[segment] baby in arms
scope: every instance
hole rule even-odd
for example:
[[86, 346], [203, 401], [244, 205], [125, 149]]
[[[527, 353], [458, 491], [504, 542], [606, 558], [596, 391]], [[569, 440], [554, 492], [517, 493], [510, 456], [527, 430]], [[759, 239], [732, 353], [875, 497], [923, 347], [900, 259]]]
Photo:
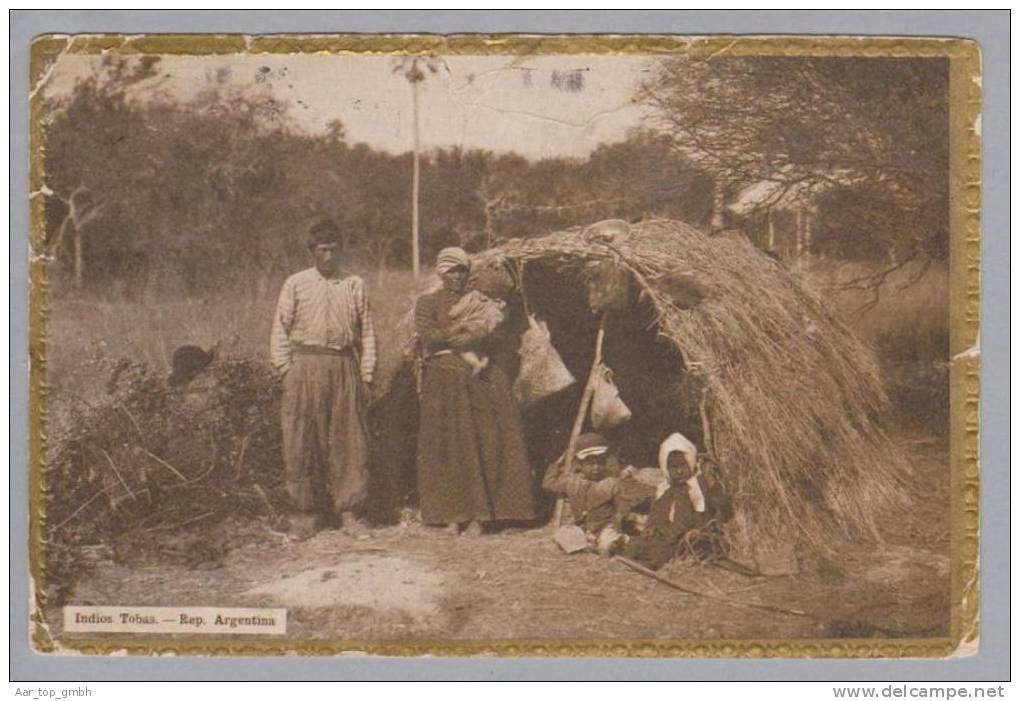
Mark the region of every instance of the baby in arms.
[[[476, 341], [483, 339], [495, 330], [505, 319], [505, 302], [493, 299], [477, 291], [471, 291], [464, 294], [449, 310], [451, 336], [461, 340]], [[480, 354], [475, 350], [463, 350], [458, 353], [472, 368], [473, 375], [477, 375], [487, 367], [489, 360], [487, 356]]]

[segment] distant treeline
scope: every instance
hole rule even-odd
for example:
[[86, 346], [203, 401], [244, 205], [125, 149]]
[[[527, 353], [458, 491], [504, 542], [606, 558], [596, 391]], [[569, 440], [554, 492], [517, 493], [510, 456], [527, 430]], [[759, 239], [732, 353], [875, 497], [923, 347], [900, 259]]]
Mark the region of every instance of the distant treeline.
[[[303, 236], [309, 224], [322, 216], [334, 218], [346, 233], [349, 253], [364, 268], [408, 267], [410, 260], [412, 154], [395, 155], [347, 140], [343, 123], [334, 120], [324, 134], [310, 135], [293, 126], [287, 105], [261, 95], [213, 89], [185, 102], [151, 93], [139, 100], [131, 88], [158, 75], [158, 57], [110, 60], [66, 95], [48, 101], [45, 129], [45, 208], [47, 247], [56, 260], [55, 276], [87, 288], [131, 293], [155, 283], [173, 282], [187, 294], [251, 279], [266, 279], [304, 264]], [[810, 233], [810, 251], [842, 259], [877, 260], [908, 256], [920, 241], [931, 256], [941, 257], [946, 236], [938, 206], [933, 224], [919, 216], [932, 208], [904, 198], [906, 185], [891, 185], [884, 171], [851, 181], [848, 170], [820, 169], [813, 161], [796, 171], [792, 147], [811, 134], [815, 111], [804, 114], [792, 141], [762, 146], [755, 141], [775, 133], [775, 124], [756, 125], [757, 111], [707, 140], [718, 145], [725, 135], [743, 136], [730, 159], [714, 163], [691, 145], [701, 142], [684, 132], [689, 125], [716, 125], [696, 112], [714, 96], [706, 94], [704, 102], [662, 105], [661, 114], [675, 116], [676, 129], [634, 130], [625, 141], [599, 146], [586, 159], [548, 158], [535, 161], [513, 154], [455, 148], [431, 150], [422, 154], [420, 221], [423, 263], [428, 263], [440, 247], [457, 244], [476, 251], [506, 238], [537, 235], [606, 218], [639, 219], [652, 216], [676, 218], [704, 228], [741, 228], [757, 245], [780, 252], [784, 229]], [[810, 203], [810, 224], [801, 223], [804, 201], [776, 208], [792, 191], [791, 182], [836, 181]], [[665, 63], [656, 95], [684, 95], [715, 83], [674, 86], [670, 81], [690, 74]], [[778, 199], [739, 204], [757, 185], [782, 184]], [[730, 78], [734, 99], [756, 87], [741, 84], [746, 66]], [[899, 142], [867, 126], [862, 144]], [[906, 159], [886, 149], [871, 160], [895, 164]], [[764, 171], [755, 164], [775, 162], [775, 155], [736, 158], [761, 152], [788, 154]], [[919, 190], [937, 204], [940, 193], [938, 182]], [[830, 163], [846, 156], [826, 153]], [[819, 150], [834, 143], [820, 139]], [[928, 140], [939, 145], [939, 132]]]
[[[395, 155], [345, 141], [342, 124], [335, 123], [320, 137], [300, 133], [268, 105], [236, 95], [211, 94], [185, 104], [166, 101], [133, 101], [110, 83], [88, 79], [52, 111], [46, 133], [47, 231], [62, 275], [74, 276], [78, 233], [81, 243], [79, 270], [83, 286], [136, 287], [168, 275], [181, 281], [189, 292], [259, 273], [280, 273], [304, 262], [303, 236], [310, 223], [323, 215], [335, 219], [346, 234], [350, 255], [369, 267], [409, 266], [410, 255], [412, 155]], [[707, 221], [711, 204], [711, 179], [671, 152], [664, 138], [639, 133], [624, 142], [599, 147], [586, 160], [554, 158], [532, 161], [517, 155], [456, 148], [433, 150], [422, 154], [420, 221], [423, 261], [429, 262], [440, 247], [456, 244], [476, 251], [504, 238], [544, 234], [567, 226], [613, 217], [631, 220], [653, 215], [673, 217], [700, 224]]]

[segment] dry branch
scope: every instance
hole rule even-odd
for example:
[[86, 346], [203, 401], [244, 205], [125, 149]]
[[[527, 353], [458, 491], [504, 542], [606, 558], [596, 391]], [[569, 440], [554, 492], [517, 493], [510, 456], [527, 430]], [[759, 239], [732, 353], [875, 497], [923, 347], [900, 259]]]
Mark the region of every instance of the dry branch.
[[684, 586], [623, 556], [617, 555], [613, 559], [619, 561], [633, 571], [640, 573], [681, 592], [738, 607], [749, 608], [765, 611], [815, 620], [821, 620], [816, 617], [802, 610], [736, 600], [724, 596], [712, 594]]
[[134, 501], [136, 500], [135, 494], [128, 485], [121, 474], [109, 453], [104, 449], [100, 449], [102, 454], [111, 468], [120, 483], [124, 488], [130, 498]]
[[186, 483], [188, 482], [188, 478], [178, 470], [166, 461], [152, 453], [148, 450], [142, 447], [139, 447], [140, 451], [171, 472], [179, 478], [182, 482]]

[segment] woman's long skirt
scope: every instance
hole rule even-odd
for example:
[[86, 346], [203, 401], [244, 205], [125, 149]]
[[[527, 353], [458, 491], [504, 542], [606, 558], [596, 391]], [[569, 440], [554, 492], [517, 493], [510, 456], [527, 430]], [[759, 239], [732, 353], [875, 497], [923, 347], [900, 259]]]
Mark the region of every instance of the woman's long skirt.
[[430, 524], [460, 523], [469, 521], [530, 520], [536, 516], [533, 481], [524, 443], [520, 419], [509, 383], [503, 371], [493, 362], [477, 377], [472, 374], [470, 366], [455, 353], [431, 357], [426, 364], [422, 383], [421, 410], [418, 445], [418, 489], [423, 522]]

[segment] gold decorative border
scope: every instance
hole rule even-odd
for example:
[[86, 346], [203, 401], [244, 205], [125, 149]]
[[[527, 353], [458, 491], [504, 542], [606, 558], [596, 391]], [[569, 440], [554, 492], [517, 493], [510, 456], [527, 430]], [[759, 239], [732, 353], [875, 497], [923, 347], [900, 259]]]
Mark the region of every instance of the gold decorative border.
[[[820, 36], [522, 35], [339, 34], [327, 35], [155, 34], [144, 35], [44, 35], [33, 41], [30, 59], [30, 167], [29, 422], [30, 573], [34, 583], [30, 636], [36, 651], [95, 654], [255, 656], [295, 654], [322, 656], [353, 652], [390, 656], [469, 656], [480, 655], [553, 657], [856, 658], [937, 657], [976, 653], [978, 634], [978, 425], [980, 352], [977, 345], [980, 291], [980, 152], [981, 72], [979, 47], [973, 40], [950, 38]], [[109, 51], [126, 54], [222, 55], [227, 54], [476, 55], [625, 54], [672, 55], [895, 57], [947, 58], [950, 65], [950, 186], [951, 508], [951, 624], [948, 638], [901, 639], [739, 640], [619, 640], [541, 639], [433, 640], [400, 642], [342, 640], [324, 641], [251, 641], [119, 638], [51, 640], [40, 610], [46, 582], [42, 571], [46, 443], [47, 258], [41, 253], [45, 234], [41, 191], [44, 181], [43, 125], [45, 84], [58, 59], [65, 54], [99, 54]]]

